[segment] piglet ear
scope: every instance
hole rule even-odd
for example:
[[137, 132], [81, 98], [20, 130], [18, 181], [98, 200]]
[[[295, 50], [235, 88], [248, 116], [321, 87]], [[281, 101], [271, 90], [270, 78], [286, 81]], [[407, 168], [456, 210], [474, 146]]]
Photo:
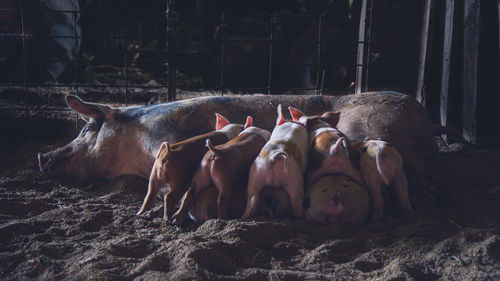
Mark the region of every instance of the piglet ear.
[[251, 116], [247, 116], [246, 122], [244, 126], [244, 129], [248, 129], [246, 128], [253, 126], [253, 118]]
[[293, 121], [298, 121], [304, 114], [299, 110], [293, 107], [289, 106], [288, 108], [291, 116], [292, 116]]
[[285, 122], [284, 117], [282, 111], [282, 106], [280, 103], [277, 108], [278, 115], [276, 123], [276, 127], [284, 123]]
[[225, 117], [218, 113], [215, 113], [216, 117], [216, 121], [215, 130], [218, 131], [222, 130], [222, 129], [230, 123]]

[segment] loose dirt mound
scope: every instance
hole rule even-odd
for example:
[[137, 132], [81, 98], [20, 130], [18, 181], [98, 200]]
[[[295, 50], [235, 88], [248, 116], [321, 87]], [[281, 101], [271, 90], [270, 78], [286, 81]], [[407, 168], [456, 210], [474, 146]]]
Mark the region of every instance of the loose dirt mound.
[[32, 142], [15, 152], [3, 152], [0, 176], [0, 275], [3, 280], [41, 279], [61, 280], [66, 279], [157, 280], [266, 280], [344, 280], [348, 279], [407, 280], [465, 279], [488, 280], [500, 280], [500, 153], [457, 148], [442, 152], [431, 168], [433, 181], [438, 190], [437, 207], [422, 208], [408, 215], [394, 214], [361, 227], [344, 227], [324, 226], [305, 221], [258, 219], [249, 221], [233, 220], [210, 220], [202, 224], [193, 224], [182, 230], [163, 223], [160, 203], [143, 217], [134, 216], [142, 203], [147, 181], [133, 177], [124, 177], [108, 182], [99, 182], [91, 184], [61, 182], [43, 176], [37, 171], [34, 154], [44, 143]]

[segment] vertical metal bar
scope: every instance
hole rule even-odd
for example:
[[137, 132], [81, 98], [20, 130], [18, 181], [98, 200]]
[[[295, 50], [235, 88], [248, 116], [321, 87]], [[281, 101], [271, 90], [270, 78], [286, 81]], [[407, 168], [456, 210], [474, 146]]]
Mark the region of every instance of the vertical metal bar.
[[324, 83], [325, 73], [326, 69], [323, 69], [322, 74], [321, 86], [320, 91], [320, 95], [323, 95]]
[[21, 11], [21, 25], [22, 45], [23, 67], [23, 76], [24, 92], [25, 114], [26, 117], [29, 117], [30, 113], [29, 112], [29, 99], [28, 95], [27, 78], [26, 52], [25, 43], [25, 31], [24, 24], [25, 26], [24, 19], [24, 10], [25, 6], [24, 4], [24, 0], [22, 0], [20, 5]]
[[168, 43], [168, 102], [175, 101], [176, 97], [176, 84], [175, 86], [176, 78], [176, 49], [175, 26], [175, 16], [173, 0], [168, 0], [167, 5], [167, 21]]
[[[453, 27], [454, 13], [454, 0], [446, 0], [445, 5], [445, 13], [444, 32], [443, 55], [441, 79], [440, 111], [440, 117], [441, 125], [445, 127], [447, 126], [448, 97], [449, 80], [450, 68], [450, 62], [451, 52]], [[443, 135], [443, 139], [446, 140], [446, 135]]]
[[477, 105], [478, 77], [477, 73], [478, 69], [478, 53], [480, 34], [480, 0], [464, 0], [464, 25], [463, 76], [463, 136], [465, 140], [475, 144], [477, 143]]
[[358, 37], [358, 41], [357, 62], [357, 66], [355, 88], [355, 93], [357, 94], [361, 93], [362, 87], [362, 76], [363, 72], [364, 54], [364, 45], [363, 41], [365, 37], [366, 12], [367, 6], [367, 0], [363, 0], [361, 10], [360, 16], [359, 31]]
[[220, 88], [221, 94], [223, 97], [224, 93], [224, 76], [225, 52], [224, 46], [225, 40], [225, 33], [224, 29], [225, 23], [225, 16], [223, 12], [221, 15], [221, 23], [219, 31], [220, 32], [221, 48], [221, 60], [220, 79]]
[[416, 98], [417, 100], [425, 106], [426, 98], [424, 91], [425, 69], [427, 55], [427, 47], [429, 27], [430, 16], [431, 4], [431, 0], [425, 0], [424, 9], [424, 15], [422, 25], [421, 40], [420, 49], [421, 51], [419, 61], [418, 79], [417, 81]]
[[[323, 80], [321, 81], [321, 85], [320, 85], [319, 81], [320, 67], [320, 63], [321, 43], [322, 23], [323, 15], [322, 13], [319, 17], [318, 30], [318, 34], [317, 53], [317, 63], [316, 68], [317, 66], [316, 80], [316, 84], [317, 90], [316, 88], [317, 95], [321, 93], [322, 95], [323, 87]], [[321, 90], [320, 89], [321, 86]]]
[[74, 50], [74, 62], [73, 60], [74, 66], [74, 86], [76, 95], [80, 94], [79, 93], [78, 76], [78, 57], [77, 38], [77, 34], [76, 36], [77, 30], [77, 11], [73, 11], [73, 17], [74, 21], [73, 22], [74, 26], [73, 30]]
[[271, 14], [269, 18], [270, 19], [269, 26], [269, 37], [270, 41], [269, 46], [269, 60], [268, 73], [268, 77], [267, 94], [269, 95], [271, 94], [272, 80], [272, 70], [273, 50], [273, 45], [274, 18], [274, 14]]
[[366, 48], [366, 58], [365, 63], [362, 67], [364, 68], [364, 83], [363, 88], [362, 86], [363, 91], [368, 91], [368, 79], [370, 60], [370, 55], [371, 35], [373, 4], [373, 0], [369, 0], [370, 2], [370, 6], [368, 10], [369, 12], [369, 17], [368, 26], [367, 30], [365, 34], [364, 45]]
[[[127, 60], [128, 60], [127, 54], [128, 42], [128, 25], [126, 22], [125, 26], [124, 37], [124, 48], [123, 46], [124, 52], [124, 65], [125, 85], [125, 106], [128, 106], [128, 94], [129, 90], [128, 75], [128, 64]], [[124, 21], [127, 22], [129, 21]]]
[[[74, 52], [74, 62], [73, 60], [74, 66], [74, 80], [75, 94], [77, 95], [79, 94], [78, 75], [78, 57], [77, 38], [77, 34], [76, 36], [77, 30], [77, 19], [76, 21], [77, 15], [77, 11], [75, 11], [71, 14], [73, 14], [73, 24], [74, 28], [73, 28]], [[75, 130], [78, 131], [78, 117], [79, 119], [78, 113], [76, 113], [75, 122]]]

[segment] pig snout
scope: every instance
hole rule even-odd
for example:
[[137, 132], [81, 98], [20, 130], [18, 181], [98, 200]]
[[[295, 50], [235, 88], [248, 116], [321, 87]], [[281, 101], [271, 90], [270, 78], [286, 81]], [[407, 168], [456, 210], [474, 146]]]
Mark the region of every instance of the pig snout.
[[41, 172], [47, 174], [52, 174], [53, 170], [60, 166], [64, 163], [68, 161], [72, 156], [72, 149], [57, 149], [51, 152], [43, 153], [38, 153], [37, 155], [39, 168]]

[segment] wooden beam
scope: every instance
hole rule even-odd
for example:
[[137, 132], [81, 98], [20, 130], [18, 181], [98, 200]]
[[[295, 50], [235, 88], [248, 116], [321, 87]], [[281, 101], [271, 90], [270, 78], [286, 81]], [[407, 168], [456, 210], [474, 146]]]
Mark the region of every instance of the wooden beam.
[[[444, 39], [443, 45], [442, 64], [441, 83], [440, 106], [440, 117], [441, 125], [445, 127], [447, 126], [448, 97], [449, 80], [450, 68], [450, 62], [452, 42], [453, 29], [454, 11], [454, 0], [446, 0], [445, 5]], [[446, 134], [442, 137], [446, 140]]]
[[[357, 60], [357, 67], [355, 87], [355, 94], [361, 93], [362, 89], [362, 81], [364, 57], [364, 51], [365, 43], [359, 43], [358, 42]], [[359, 27], [358, 41], [360, 42], [364, 42], [365, 38], [366, 20], [367, 0], [363, 0], [361, 9]], [[368, 62], [365, 63], [368, 64]]]
[[477, 143], [477, 88], [478, 54], [480, 27], [480, 0], [464, 0], [464, 42], [463, 65], [463, 136], [465, 140], [474, 144]]
[[418, 79], [417, 82], [416, 97], [419, 102], [425, 105], [425, 99], [426, 99], [424, 91], [425, 91], [424, 87], [425, 87], [424, 83], [425, 77], [425, 69], [427, 57], [427, 49], [429, 33], [430, 14], [432, 2], [431, 0], [425, 0], [423, 20], [422, 23], [420, 49], [421, 51], [419, 59]]

